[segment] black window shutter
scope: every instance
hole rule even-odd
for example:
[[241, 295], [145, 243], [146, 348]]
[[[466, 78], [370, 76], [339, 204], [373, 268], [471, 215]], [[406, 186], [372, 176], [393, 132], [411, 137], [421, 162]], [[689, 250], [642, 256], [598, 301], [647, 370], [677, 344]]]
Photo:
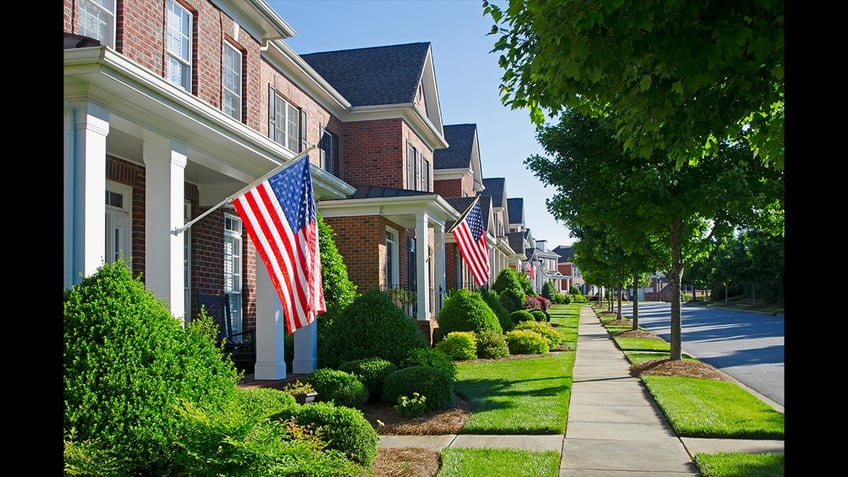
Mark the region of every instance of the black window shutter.
[[340, 168], [339, 161], [340, 163], [339, 150], [339, 139], [337, 135], [332, 135], [332, 172], [335, 176], [340, 177]]
[[301, 110], [300, 126], [301, 132], [300, 130], [301, 140], [301, 152], [305, 151], [308, 147], [307, 142], [307, 113], [305, 110]]
[[276, 126], [277, 122], [276, 113], [276, 109], [275, 105], [276, 101], [276, 93], [274, 88], [272, 84], [269, 84], [268, 115], [269, 120], [268, 127], [268, 137], [274, 141], [279, 143], [279, 139], [276, 134], [277, 129]]

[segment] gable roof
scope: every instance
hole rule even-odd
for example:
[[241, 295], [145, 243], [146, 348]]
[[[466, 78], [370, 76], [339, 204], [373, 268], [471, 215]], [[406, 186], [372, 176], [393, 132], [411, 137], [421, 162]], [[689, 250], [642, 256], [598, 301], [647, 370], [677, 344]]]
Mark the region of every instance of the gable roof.
[[573, 262], [573, 247], [569, 246], [558, 246], [553, 249], [554, 252], [558, 254], [562, 257], [558, 262]]
[[476, 124], [455, 124], [453, 125], [445, 125], [443, 128], [445, 138], [450, 147], [443, 149], [439, 149], [434, 152], [434, 169], [473, 168], [472, 160], [474, 155], [474, 145], [476, 133]]
[[507, 198], [507, 209], [510, 222], [509, 226], [510, 225], [517, 224], [524, 225], [524, 209], [523, 198]]
[[386, 105], [395, 104], [410, 104], [414, 102], [430, 50], [430, 42], [414, 43], [302, 54], [300, 56], [350, 102], [352, 106]]
[[481, 194], [492, 196], [494, 206], [499, 207], [505, 207], [504, 201], [506, 200], [505, 193], [505, 178], [502, 177], [498, 178], [483, 178], [484, 190]]

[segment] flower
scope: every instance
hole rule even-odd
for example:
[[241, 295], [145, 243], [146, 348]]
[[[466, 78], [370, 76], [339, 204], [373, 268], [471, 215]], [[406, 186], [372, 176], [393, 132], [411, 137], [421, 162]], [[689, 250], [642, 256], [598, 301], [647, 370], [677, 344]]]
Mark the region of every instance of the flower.
[[426, 397], [414, 391], [412, 398], [405, 396], [400, 396], [394, 408], [400, 416], [408, 418], [420, 417], [426, 409]]

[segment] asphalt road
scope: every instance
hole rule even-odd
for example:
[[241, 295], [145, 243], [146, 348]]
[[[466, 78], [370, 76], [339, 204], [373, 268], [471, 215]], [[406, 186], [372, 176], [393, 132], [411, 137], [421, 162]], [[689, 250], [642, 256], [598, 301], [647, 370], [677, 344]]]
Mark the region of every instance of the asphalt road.
[[[784, 376], [784, 316], [778, 315], [684, 305], [681, 312], [682, 352], [722, 371], [757, 393], [784, 407]], [[639, 326], [656, 334], [670, 342], [670, 304], [657, 302], [638, 302]], [[632, 303], [622, 302], [622, 315], [632, 318]]]

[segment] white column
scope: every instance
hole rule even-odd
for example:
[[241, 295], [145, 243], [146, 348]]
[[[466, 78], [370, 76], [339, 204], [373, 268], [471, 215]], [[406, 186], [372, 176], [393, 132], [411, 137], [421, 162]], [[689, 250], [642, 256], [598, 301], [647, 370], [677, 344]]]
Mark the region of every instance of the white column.
[[255, 365], [255, 380], [277, 380], [286, 378], [285, 349], [284, 335], [285, 331], [285, 321], [281, 304], [270, 278], [268, 271], [261, 258], [256, 253], [256, 351], [257, 361]]
[[445, 240], [444, 242], [445, 229], [443, 224], [438, 223], [434, 228], [434, 253], [435, 265], [434, 269], [435, 277], [436, 308], [433, 315], [437, 317], [440, 311], [439, 296], [440, 289], [443, 294], [446, 290], [446, 274], [445, 251]]
[[185, 225], [184, 208], [184, 172], [187, 161], [186, 150], [184, 145], [150, 133], [146, 131], [143, 147], [146, 183], [145, 192], [145, 285], [158, 298], [166, 301], [173, 316], [182, 320], [185, 312], [184, 299], [184, 254], [182, 234], [173, 234], [174, 229]]
[[430, 279], [427, 267], [426, 258], [428, 246], [428, 216], [424, 213], [418, 213], [416, 216], [416, 253], [415, 258], [416, 262], [417, 282], [417, 321], [424, 321], [429, 320], [430, 302], [429, 297]]
[[317, 317], [309, 326], [302, 327], [295, 331], [294, 336], [294, 358], [291, 371], [295, 374], [307, 374], [317, 368]]
[[106, 138], [109, 131], [109, 111], [93, 102], [86, 102], [73, 103], [69, 113], [69, 123], [72, 131], [66, 131], [66, 155], [64, 159], [65, 185], [65, 198], [71, 200], [65, 205], [64, 218], [66, 229], [65, 235], [68, 240], [66, 247], [65, 267], [67, 287], [80, 283], [83, 277], [93, 275], [104, 262], [105, 246], [105, 226]]

